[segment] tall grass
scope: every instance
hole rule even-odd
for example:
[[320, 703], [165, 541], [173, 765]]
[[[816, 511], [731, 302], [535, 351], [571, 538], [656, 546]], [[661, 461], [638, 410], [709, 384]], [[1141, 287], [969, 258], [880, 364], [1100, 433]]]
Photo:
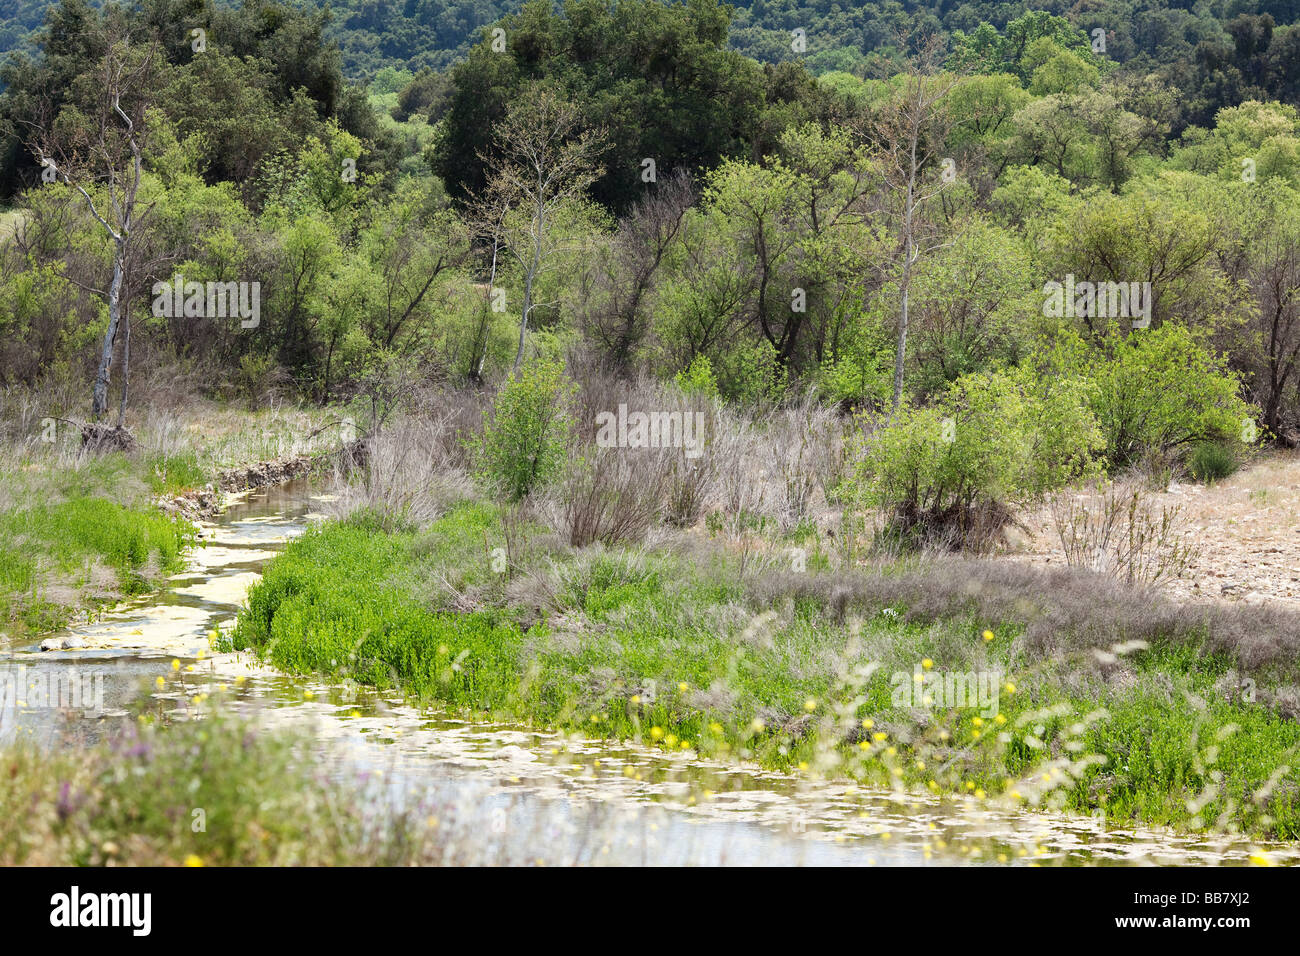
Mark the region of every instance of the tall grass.
[[128, 507], [104, 498], [81, 497], [51, 505], [39, 505], [0, 512], [0, 622], [21, 624], [32, 631], [48, 630], [66, 623], [76, 606], [86, 603], [110, 603], [125, 595], [139, 593], [155, 586], [162, 575], [180, 567], [182, 551], [192, 539], [193, 531], [187, 523], [161, 515], [151, 509]]

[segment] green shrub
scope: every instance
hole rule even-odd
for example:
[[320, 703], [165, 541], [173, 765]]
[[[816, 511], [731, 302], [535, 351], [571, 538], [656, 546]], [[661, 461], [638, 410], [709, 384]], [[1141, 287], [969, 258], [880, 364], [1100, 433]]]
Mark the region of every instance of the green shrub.
[[780, 365], [776, 351], [767, 340], [748, 345], [738, 342], [729, 344], [725, 352], [713, 355], [710, 361], [720, 395], [728, 400], [743, 404], [777, 404], [785, 396], [791, 384], [788, 371]]
[[709, 359], [703, 355], [697, 355], [688, 367], [678, 372], [675, 377], [675, 381], [680, 390], [688, 395], [714, 399], [719, 393], [719, 387]]
[[1074, 369], [1089, 376], [1094, 385], [1090, 402], [1105, 439], [1106, 457], [1111, 466], [1125, 466], [1152, 455], [1181, 459], [1197, 446], [1207, 442], [1229, 443], [1240, 440], [1243, 420], [1255, 417], [1256, 411], [1241, 398], [1239, 382], [1227, 370], [1221, 358], [1200, 345], [1187, 329], [1167, 324], [1157, 329], [1136, 331], [1124, 337], [1100, 363], [1096, 351], [1072, 345]]
[[818, 390], [828, 401], [853, 406], [884, 407], [891, 398], [895, 345], [892, 337], [884, 327], [870, 326], [866, 328], [851, 328], [844, 333], [846, 340], [833, 357], [828, 356], [823, 360], [817, 379]]
[[565, 378], [560, 363], [536, 362], [527, 366], [501, 389], [485, 421], [484, 433], [477, 446], [478, 474], [488, 484], [514, 502], [556, 477], [563, 469], [573, 417], [571, 407], [575, 389]]
[[1078, 379], [1036, 376], [1028, 370], [966, 376], [953, 383], [937, 404], [926, 408], [905, 407], [861, 441], [855, 470], [846, 490], [864, 505], [881, 508], [889, 515], [889, 530], [907, 546], [928, 545], [981, 549], [993, 542], [1011, 516], [1008, 508], [1025, 503], [1091, 469], [1093, 453], [1101, 447], [1100, 434], [1086, 404], [1087, 389]]
[[1222, 442], [1202, 442], [1193, 447], [1188, 457], [1187, 464], [1188, 472], [1194, 480], [1206, 483], [1212, 483], [1228, 477], [1238, 469], [1238, 462], [1232, 448]]

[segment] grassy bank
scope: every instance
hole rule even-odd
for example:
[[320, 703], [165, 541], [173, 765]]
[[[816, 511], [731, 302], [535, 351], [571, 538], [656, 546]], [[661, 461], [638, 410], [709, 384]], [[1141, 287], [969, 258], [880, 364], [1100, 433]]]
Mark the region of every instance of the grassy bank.
[[155, 477], [152, 460], [122, 456], [84, 457], [50, 451], [19, 454], [11, 451], [4, 464], [4, 492], [0, 494], [0, 628], [37, 633], [62, 626], [82, 610], [89, 610], [154, 588], [164, 575], [180, 568], [183, 551], [194, 535], [190, 524], [161, 514], [150, 502], [150, 496], [167, 485]]
[[182, 566], [182, 552], [193, 536], [192, 526], [178, 519], [164, 517], [151, 509], [124, 506], [104, 498], [78, 498], [53, 505], [41, 505], [0, 513], [0, 618], [37, 633], [64, 625], [75, 607], [106, 603], [154, 588], [161, 576]]
[[68, 423], [48, 417], [58, 412], [58, 395], [25, 394], [7, 400], [0, 416], [0, 633], [43, 633], [126, 597], [152, 590], [183, 563], [183, 551], [193, 538], [193, 526], [159, 512], [156, 500], [201, 487], [230, 467], [317, 451], [337, 441], [337, 434], [311, 435], [335, 410], [276, 408], [253, 411], [197, 401], [171, 413], [161, 406], [144, 409], [130, 425], [141, 446], [133, 454], [88, 454], [81, 449], [78, 433]]
[[[1295, 674], [1286, 621], [1174, 608], [1080, 572], [1046, 573], [989, 561], [901, 562], [834, 573], [813, 553], [804, 572], [792, 572], [689, 533], [662, 548], [568, 549], [538, 529], [503, 523], [496, 507], [470, 502], [421, 530], [390, 530], [364, 512], [309, 533], [270, 564], [232, 638], [235, 645], [255, 648], [281, 669], [348, 677], [470, 710], [711, 755], [737, 756], [801, 772], [1107, 815], [1110, 819], [1300, 838], [1300, 777], [1292, 768], [1300, 730], [1288, 709]], [[972, 674], [981, 688], [963, 701], [937, 679]], [[781, 556], [784, 542], [768, 541], [769, 551]], [[1249, 631], [1258, 644], [1233, 638]]]

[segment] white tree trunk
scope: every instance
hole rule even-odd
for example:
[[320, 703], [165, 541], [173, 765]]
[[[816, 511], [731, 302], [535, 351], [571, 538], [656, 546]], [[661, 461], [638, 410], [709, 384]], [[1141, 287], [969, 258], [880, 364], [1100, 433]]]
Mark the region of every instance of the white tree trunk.
[[98, 419], [106, 413], [112, 361], [118, 329], [121, 317], [121, 293], [124, 277], [125, 243], [120, 240], [115, 240], [113, 276], [108, 295], [109, 321], [102, 344], [100, 362], [93, 390], [92, 405], [92, 419]]

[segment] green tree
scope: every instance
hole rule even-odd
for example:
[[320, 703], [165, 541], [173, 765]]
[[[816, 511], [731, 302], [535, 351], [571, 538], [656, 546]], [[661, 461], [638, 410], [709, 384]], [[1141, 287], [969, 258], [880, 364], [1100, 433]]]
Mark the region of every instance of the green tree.
[[536, 82], [548, 83], [581, 114], [590, 126], [608, 131], [607, 175], [591, 185], [593, 199], [622, 214], [645, 192], [645, 160], [654, 160], [656, 176], [714, 166], [721, 157], [754, 153], [755, 141], [767, 82], [759, 65], [726, 48], [729, 8], [715, 0], [665, 4], [655, 0], [573, 0], [556, 9], [549, 0], [533, 0], [498, 24], [504, 32], [504, 50], [495, 50], [490, 32], [453, 71], [453, 92], [437, 143], [429, 158], [456, 198], [482, 193], [500, 147], [492, 132], [513, 104]]
[[534, 296], [542, 271], [564, 246], [558, 223], [566, 209], [578, 203], [601, 172], [596, 162], [604, 146], [604, 131], [585, 129], [580, 110], [546, 87], [536, 86], [512, 108], [495, 132], [499, 151], [491, 163], [488, 184], [477, 204], [480, 226], [492, 232], [515, 260], [523, 276], [523, 287], [518, 344], [514, 365], [516, 375], [522, 366], [530, 317], [535, 306]]

